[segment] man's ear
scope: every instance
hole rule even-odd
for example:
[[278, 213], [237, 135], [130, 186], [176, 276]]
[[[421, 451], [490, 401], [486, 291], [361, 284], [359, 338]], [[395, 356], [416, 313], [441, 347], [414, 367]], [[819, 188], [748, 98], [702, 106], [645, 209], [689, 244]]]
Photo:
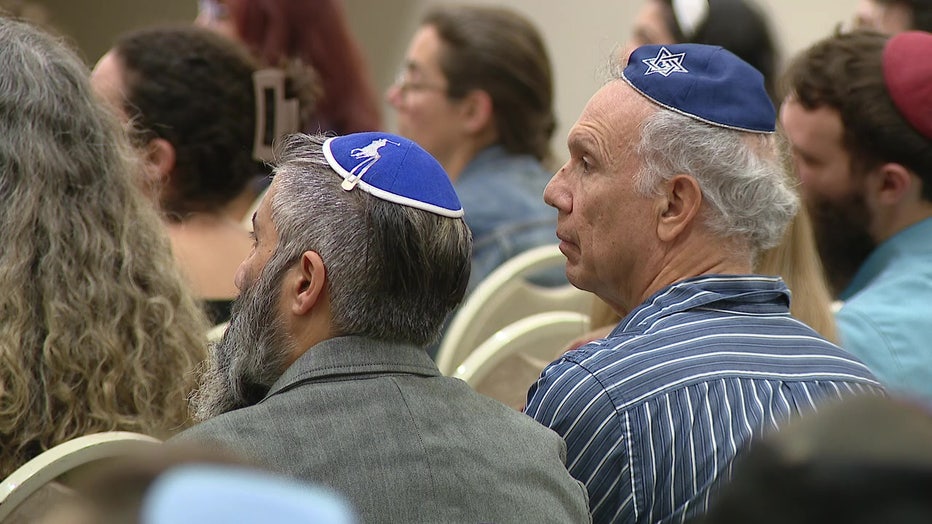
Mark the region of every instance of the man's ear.
[[295, 270], [291, 272], [287, 282], [291, 312], [299, 316], [308, 314], [321, 299], [326, 287], [326, 269], [320, 255], [313, 251], [306, 251], [301, 257]]
[[919, 193], [920, 186], [914, 174], [900, 164], [887, 162], [871, 173], [870, 190], [875, 196], [877, 203], [883, 206], [896, 206], [911, 192]]
[[494, 109], [492, 100], [490, 96], [486, 91], [478, 89], [474, 89], [459, 101], [461, 114], [463, 117], [462, 123], [465, 130], [471, 134], [477, 134], [492, 126], [492, 121], [494, 117]]
[[657, 231], [659, 239], [665, 242], [672, 242], [690, 226], [699, 212], [702, 201], [702, 192], [697, 180], [692, 176], [684, 174], [678, 174], [671, 179], [661, 184], [661, 194], [659, 202]]
[[163, 138], [154, 138], [147, 143], [145, 153], [146, 170], [152, 182], [166, 183], [170, 178], [171, 173], [174, 168], [176, 160], [176, 153], [172, 144]]

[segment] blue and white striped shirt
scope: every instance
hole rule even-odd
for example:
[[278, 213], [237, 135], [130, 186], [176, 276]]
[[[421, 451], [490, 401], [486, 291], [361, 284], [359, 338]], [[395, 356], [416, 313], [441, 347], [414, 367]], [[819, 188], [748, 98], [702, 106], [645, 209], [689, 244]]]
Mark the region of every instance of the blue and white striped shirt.
[[572, 475], [587, 486], [594, 522], [680, 522], [706, 511], [716, 485], [731, 478], [732, 463], [752, 439], [796, 414], [812, 410], [818, 403], [851, 394], [881, 391], [878, 383], [862, 363], [789, 315], [789, 291], [777, 277], [711, 275], [685, 280], [659, 291], [623, 319], [608, 338], [588, 344], [548, 366], [530, 391], [526, 413], [563, 436], [567, 445], [567, 466]]

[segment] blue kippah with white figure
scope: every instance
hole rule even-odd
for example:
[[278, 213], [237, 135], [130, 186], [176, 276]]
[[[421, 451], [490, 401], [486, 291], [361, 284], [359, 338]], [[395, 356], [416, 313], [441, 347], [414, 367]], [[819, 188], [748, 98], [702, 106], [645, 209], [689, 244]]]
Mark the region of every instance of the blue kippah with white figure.
[[391, 134], [379, 132], [365, 132], [329, 138], [324, 142], [323, 151], [330, 166], [344, 178], [341, 187], [348, 191], [358, 188], [378, 198], [395, 203], [416, 208], [447, 217], [458, 218], [464, 214], [461, 204], [448, 176], [438, 161], [413, 141]]
[[621, 77], [637, 91], [654, 102], [666, 108], [706, 123], [736, 130], [761, 133], [775, 132], [776, 111], [765, 87], [763, 75], [755, 68], [722, 47], [697, 44], [676, 44], [672, 45], [644, 45], [632, 52]]

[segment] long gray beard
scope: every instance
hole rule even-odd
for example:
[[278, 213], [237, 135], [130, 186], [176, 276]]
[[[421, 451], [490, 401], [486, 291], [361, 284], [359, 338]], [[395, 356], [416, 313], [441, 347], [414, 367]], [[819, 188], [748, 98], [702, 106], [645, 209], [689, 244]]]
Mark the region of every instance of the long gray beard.
[[230, 411], [256, 404], [264, 397], [283, 371], [290, 349], [283, 322], [276, 310], [280, 284], [285, 268], [274, 267], [276, 261], [274, 255], [257, 281], [244, 289], [234, 305], [229, 326], [221, 340], [211, 347], [207, 361], [203, 364], [198, 387], [189, 400], [189, 407], [195, 420], [202, 421]]

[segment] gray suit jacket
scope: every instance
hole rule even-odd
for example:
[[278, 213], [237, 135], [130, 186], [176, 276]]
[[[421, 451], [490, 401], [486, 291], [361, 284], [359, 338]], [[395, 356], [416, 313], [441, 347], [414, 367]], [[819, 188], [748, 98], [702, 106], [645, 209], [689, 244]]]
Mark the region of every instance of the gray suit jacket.
[[312, 347], [287, 369], [259, 404], [223, 414], [187, 430], [172, 440], [215, 442], [278, 471], [333, 489], [347, 499], [364, 522], [544, 522], [567, 523], [590, 522], [585, 488], [570, 476], [565, 467], [565, 444], [557, 434], [524, 415], [472, 391], [463, 381], [441, 376], [433, 361], [420, 349], [358, 337], [338, 337]]

